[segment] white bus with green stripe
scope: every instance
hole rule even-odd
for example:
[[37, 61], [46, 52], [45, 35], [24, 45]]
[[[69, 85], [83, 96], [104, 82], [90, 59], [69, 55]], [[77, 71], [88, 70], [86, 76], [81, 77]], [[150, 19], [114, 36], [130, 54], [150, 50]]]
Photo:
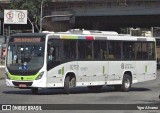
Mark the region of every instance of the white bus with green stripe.
[[64, 88], [64, 92], [68, 94], [73, 87], [87, 87], [93, 90], [98, 90], [105, 86], [109, 86], [113, 85], [116, 89], [120, 89], [126, 92], [130, 90], [132, 84], [156, 79], [156, 48], [155, 39], [151, 37], [140, 37], [125, 35], [121, 35], [114, 32], [96, 31], [74, 30], [69, 30], [71, 31], [52, 33], [48, 32], [42, 33], [25, 33], [15, 34], [10, 37], [8, 43], [5, 72], [6, 78], [6, 82], [7, 86], [9, 86], [23, 89], [30, 88], [33, 93], [38, 93], [38, 89], [43, 88]]

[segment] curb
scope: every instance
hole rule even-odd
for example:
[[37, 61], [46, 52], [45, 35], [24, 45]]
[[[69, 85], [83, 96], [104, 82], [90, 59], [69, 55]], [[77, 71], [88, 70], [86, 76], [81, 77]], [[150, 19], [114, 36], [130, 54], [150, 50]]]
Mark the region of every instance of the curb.
[[0, 78], [0, 80], [6, 79], [4, 78]]

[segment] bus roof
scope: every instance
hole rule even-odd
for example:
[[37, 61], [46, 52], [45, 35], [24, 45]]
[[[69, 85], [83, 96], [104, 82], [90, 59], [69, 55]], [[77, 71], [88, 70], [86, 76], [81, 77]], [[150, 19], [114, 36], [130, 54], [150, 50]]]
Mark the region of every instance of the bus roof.
[[131, 41], [155, 41], [155, 38], [151, 37], [134, 36], [123, 34], [118, 34], [117, 32], [111, 31], [106, 31], [90, 30], [81, 30], [77, 29], [79, 30], [75, 29], [77, 30], [70, 30], [66, 32], [55, 32], [55, 33], [50, 35], [49, 37], [55, 38], [58, 39], [77, 39], [92, 40], [124, 40], [128, 41], [126, 40]]
[[41, 36], [43, 37], [48, 36], [49, 38], [62, 39], [75, 39], [92, 40], [118, 40], [139, 41], [155, 41], [155, 38], [151, 37], [134, 36], [132, 36], [124, 34], [118, 34], [117, 32], [111, 31], [106, 31], [90, 30], [85, 30], [73, 29], [75, 30], [71, 30], [64, 32], [51, 32], [35, 33], [19, 33], [11, 35], [12, 36], [22, 37], [23, 35], [23, 37], [34, 36], [34, 37], [37, 36]]

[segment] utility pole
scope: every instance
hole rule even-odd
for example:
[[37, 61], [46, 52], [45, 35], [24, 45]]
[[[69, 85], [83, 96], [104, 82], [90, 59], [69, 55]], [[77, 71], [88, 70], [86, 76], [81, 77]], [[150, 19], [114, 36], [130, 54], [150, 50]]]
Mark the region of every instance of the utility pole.
[[41, 5], [41, 6], [40, 19], [40, 31], [39, 31], [41, 34], [42, 30], [42, 22], [43, 18], [42, 20], [43, 10], [43, 4], [44, 0], [42, 0]]

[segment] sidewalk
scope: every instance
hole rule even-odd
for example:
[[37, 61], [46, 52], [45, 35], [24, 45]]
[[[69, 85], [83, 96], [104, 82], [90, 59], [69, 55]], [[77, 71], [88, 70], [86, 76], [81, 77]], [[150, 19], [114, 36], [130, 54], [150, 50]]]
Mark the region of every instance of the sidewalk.
[[5, 60], [0, 58], [0, 79], [4, 79], [5, 78], [4, 71], [5, 65], [4, 67], [5, 61]]
[[5, 75], [4, 77], [4, 66], [1, 66], [0, 64], [0, 79], [4, 79]]

